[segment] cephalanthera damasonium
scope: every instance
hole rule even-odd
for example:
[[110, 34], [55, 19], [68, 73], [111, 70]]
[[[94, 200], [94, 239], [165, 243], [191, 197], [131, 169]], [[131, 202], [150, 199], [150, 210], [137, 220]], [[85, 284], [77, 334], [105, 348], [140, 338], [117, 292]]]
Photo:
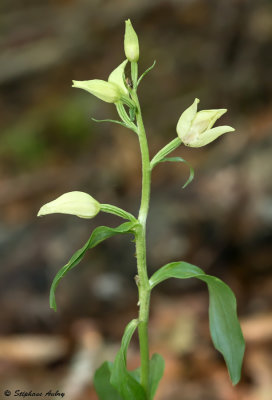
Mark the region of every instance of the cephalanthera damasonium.
[[[65, 266], [58, 272], [53, 281], [50, 293], [50, 307], [56, 310], [55, 290], [63, 276], [80, 262], [87, 250], [94, 247], [103, 241], [117, 234], [130, 234], [134, 236], [136, 246], [137, 268], [137, 284], [139, 296], [139, 312], [137, 318], [128, 323], [123, 336], [120, 348], [113, 363], [105, 361], [97, 370], [94, 377], [94, 384], [100, 400], [152, 400], [164, 371], [164, 359], [158, 354], [153, 354], [150, 359], [148, 336], [148, 323], [151, 291], [159, 283], [169, 278], [177, 278], [181, 279], [196, 278], [205, 282], [209, 292], [209, 318], [211, 337], [215, 347], [224, 357], [232, 383], [236, 384], [240, 378], [245, 345], [236, 310], [236, 299], [231, 289], [219, 279], [207, 274], [200, 268], [184, 261], [172, 262], [161, 267], [149, 278], [146, 262], [146, 223], [149, 207], [152, 169], [162, 162], [182, 162], [188, 164], [182, 157], [167, 157], [171, 152], [183, 145], [194, 147], [205, 146], [223, 134], [235, 130], [229, 126], [214, 127], [215, 122], [228, 110], [218, 109], [197, 111], [198, 98], [181, 115], [177, 124], [177, 135], [150, 160], [149, 151], [137, 90], [140, 83], [146, 74], [154, 67], [155, 63], [138, 78], [139, 43], [137, 35], [130, 20], [126, 20], [124, 47], [126, 59], [110, 73], [108, 80], [94, 79], [87, 81], [73, 81], [74, 87], [83, 89], [103, 101], [114, 104], [120, 119], [116, 120], [107, 119], [96, 122], [111, 122], [119, 124], [129, 129], [138, 137], [142, 160], [142, 189], [140, 209], [137, 217], [119, 207], [108, 204], [102, 204], [86, 193], [75, 191], [64, 194], [43, 206], [39, 212], [39, 216], [54, 213], [72, 214], [82, 218], [93, 218], [99, 212], [113, 213], [126, 221], [114, 228], [102, 226], [96, 228], [81, 249], [77, 250]], [[133, 371], [128, 371], [126, 363], [127, 350], [132, 336], [136, 329], [138, 330], [141, 362], [139, 368]], [[195, 174], [190, 165], [190, 175], [184, 187], [191, 182]], [[126, 70], [130, 64], [130, 77]]]

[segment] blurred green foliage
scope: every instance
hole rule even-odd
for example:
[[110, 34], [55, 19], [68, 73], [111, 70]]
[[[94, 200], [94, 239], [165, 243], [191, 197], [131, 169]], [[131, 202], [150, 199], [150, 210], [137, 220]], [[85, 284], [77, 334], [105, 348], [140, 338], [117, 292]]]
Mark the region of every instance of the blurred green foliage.
[[34, 109], [3, 130], [0, 139], [0, 155], [2, 162], [6, 162], [15, 169], [17, 168], [27, 170], [42, 165], [57, 156], [71, 156], [75, 151], [80, 153], [80, 150], [85, 148], [87, 141], [90, 145], [93, 124], [84, 114], [84, 110], [88, 107], [90, 102], [86, 97], [74, 95], [64, 101], [60, 101], [53, 105], [45, 106], [38, 110]]

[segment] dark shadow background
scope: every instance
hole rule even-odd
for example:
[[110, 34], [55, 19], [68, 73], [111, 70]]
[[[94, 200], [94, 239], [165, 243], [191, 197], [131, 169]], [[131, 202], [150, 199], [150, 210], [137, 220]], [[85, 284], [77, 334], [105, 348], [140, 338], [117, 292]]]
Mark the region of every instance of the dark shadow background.
[[[80, 0], [35, 1], [3, 0], [0, 5], [0, 128], [0, 249], [1, 257], [0, 280], [0, 390], [9, 389], [14, 397], [14, 390], [40, 392], [65, 392], [65, 398], [73, 400], [97, 399], [91, 384], [93, 372], [102, 361], [114, 358], [125, 326], [137, 313], [136, 268], [134, 244], [128, 236], [112, 238], [89, 252], [80, 265], [64, 278], [57, 291], [58, 313], [49, 310], [48, 297], [51, 282], [56, 272], [87, 239], [94, 227], [104, 224], [111, 226], [119, 224], [118, 218], [100, 214], [91, 222], [70, 216], [54, 215], [37, 220], [36, 215], [41, 205], [68, 191], [81, 190], [89, 193], [102, 203], [112, 203], [137, 214], [141, 185], [139, 148], [135, 135], [124, 128], [109, 124], [95, 124], [90, 118], [116, 118], [114, 106], [102, 102], [82, 91], [71, 88], [71, 80], [105, 79], [124, 58], [123, 47], [124, 19], [131, 18], [140, 40], [140, 70], [144, 71], [156, 59], [157, 65], [142, 83], [139, 92], [152, 155], [176, 136], [175, 127], [180, 114], [197, 96], [201, 100], [199, 109], [228, 108], [220, 123], [235, 126], [236, 132], [224, 136], [212, 144], [200, 149], [180, 148], [175, 152], [191, 163], [195, 170], [195, 180], [183, 191], [182, 186], [189, 174], [185, 165], [162, 164], [153, 172], [152, 197], [148, 228], [148, 258], [150, 273], [169, 261], [186, 260], [223, 279], [235, 292], [247, 346], [242, 382], [236, 387], [231, 386], [222, 358], [212, 347], [208, 329], [208, 300], [205, 286], [193, 280], [165, 282], [154, 291], [150, 325], [151, 352], [160, 351], [166, 360], [166, 371], [156, 400], [269, 400], [272, 392], [271, 365], [272, 312], [271, 307], [272, 138], [272, 79], [272, 2], [267, 0], [174, 0], [170, 1]], [[129, 362], [131, 367], [138, 366], [137, 337], [131, 347]]]

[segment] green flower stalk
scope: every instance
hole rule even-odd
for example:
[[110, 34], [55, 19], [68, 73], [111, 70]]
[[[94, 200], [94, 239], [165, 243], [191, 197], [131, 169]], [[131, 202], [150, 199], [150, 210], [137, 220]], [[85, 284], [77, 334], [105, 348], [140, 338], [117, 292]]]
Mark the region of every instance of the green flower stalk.
[[[149, 208], [151, 184], [151, 172], [158, 164], [167, 161], [188, 163], [181, 157], [168, 157], [169, 154], [183, 144], [190, 147], [200, 147], [208, 144], [223, 134], [235, 130], [229, 126], [214, 127], [215, 122], [228, 110], [218, 109], [197, 111], [198, 98], [182, 114], [177, 124], [177, 136], [167, 144], [150, 160], [149, 149], [137, 90], [139, 84], [149, 71], [154, 67], [155, 63], [138, 78], [139, 41], [130, 21], [126, 20], [124, 47], [126, 58], [110, 75], [107, 81], [94, 79], [89, 81], [74, 81], [74, 87], [81, 88], [104, 101], [115, 104], [120, 120], [101, 120], [96, 122], [112, 122], [122, 125], [137, 134], [142, 160], [142, 186], [141, 201], [138, 217], [116, 206], [98, 203], [92, 196], [82, 192], [69, 192], [43, 206], [38, 213], [38, 216], [55, 213], [63, 213], [75, 215], [84, 218], [92, 218], [99, 212], [111, 213], [127, 221], [116, 227], [100, 226], [93, 231], [87, 241], [56, 274], [50, 290], [50, 307], [56, 311], [55, 291], [60, 281], [68, 271], [77, 266], [89, 249], [117, 234], [130, 234], [134, 236], [136, 247], [137, 269], [136, 281], [139, 298], [139, 310], [138, 317], [130, 322], [125, 329], [120, 348], [113, 363], [105, 362], [97, 370], [94, 377], [94, 384], [99, 400], [153, 400], [164, 369], [164, 359], [158, 354], [150, 355], [148, 328], [151, 291], [160, 283], [169, 278], [185, 279], [194, 278], [201, 280], [207, 285], [209, 296], [209, 321], [211, 337], [215, 347], [224, 357], [232, 383], [237, 384], [240, 378], [245, 345], [237, 314], [236, 299], [231, 289], [219, 279], [206, 273], [198, 267], [183, 261], [175, 261], [158, 268], [153, 275], [149, 278], [146, 257], [146, 225]], [[126, 364], [127, 352], [132, 336], [138, 329], [141, 364], [135, 371], [129, 371]], [[194, 176], [193, 168], [189, 165], [191, 174], [183, 188], [191, 182]], [[130, 61], [130, 77], [127, 81], [125, 68]]]

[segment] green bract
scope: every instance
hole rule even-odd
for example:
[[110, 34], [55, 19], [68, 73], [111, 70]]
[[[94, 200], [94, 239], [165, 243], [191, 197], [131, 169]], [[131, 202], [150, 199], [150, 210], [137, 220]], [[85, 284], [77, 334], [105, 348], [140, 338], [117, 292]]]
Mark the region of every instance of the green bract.
[[41, 207], [39, 211], [38, 216], [43, 216], [49, 214], [55, 213], [59, 213], [75, 215], [81, 218], [92, 218], [96, 216], [100, 210], [100, 205], [93, 197], [86, 193], [78, 191], [72, 191], [74, 192], [69, 192], [62, 195], [56, 199], [48, 203]]
[[132, 233], [135, 223], [131, 222], [126, 222], [115, 228], [111, 228], [106, 226], [102, 226], [98, 227], [94, 230], [86, 243], [82, 247], [73, 254], [68, 263], [63, 266], [58, 272], [55, 277], [52, 283], [50, 291], [50, 307], [56, 311], [57, 307], [56, 305], [55, 294], [56, 289], [61, 279], [73, 268], [81, 261], [88, 249], [94, 248], [99, 244], [105, 240], [117, 234]]
[[193, 104], [183, 112], [178, 122], [177, 127], [177, 132], [179, 137], [186, 146], [193, 147], [201, 147], [206, 145], [213, 141], [223, 134], [229, 132], [234, 131], [234, 128], [227, 126], [221, 126], [212, 128], [214, 124], [228, 109], [220, 109], [204, 110], [197, 112], [197, 104], [199, 103], [199, 99], [196, 98]]
[[124, 46], [125, 55], [130, 62], [137, 62], [139, 58], [139, 44], [138, 37], [131, 23], [130, 19], [129, 19], [125, 21], [126, 27], [125, 31]]

